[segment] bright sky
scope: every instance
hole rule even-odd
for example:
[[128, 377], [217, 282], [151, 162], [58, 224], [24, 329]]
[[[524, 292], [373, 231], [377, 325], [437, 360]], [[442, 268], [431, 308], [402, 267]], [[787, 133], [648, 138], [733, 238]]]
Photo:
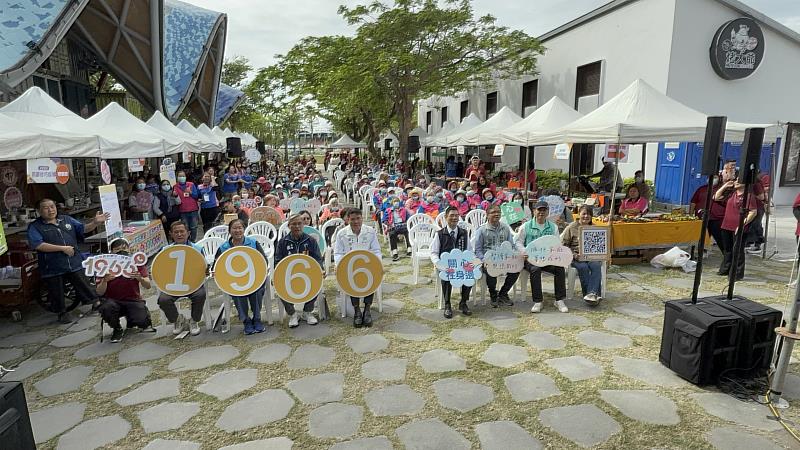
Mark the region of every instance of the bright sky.
[[[284, 54], [303, 37], [310, 35], [349, 34], [353, 31], [337, 13], [338, 5], [345, 4], [351, 6], [369, 3], [373, 0], [183, 0], [198, 6], [226, 13], [228, 17], [228, 28], [226, 57], [241, 55], [247, 57], [256, 68], [273, 64], [275, 54]], [[603, 0], [473, 0], [473, 7], [479, 15], [491, 14], [497, 17], [499, 24], [515, 29], [521, 29], [534, 36], [540, 35], [598, 7], [609, 1]], [[797, 0], [740, 0], [757, 10], [800, 32], [800, 8]]]

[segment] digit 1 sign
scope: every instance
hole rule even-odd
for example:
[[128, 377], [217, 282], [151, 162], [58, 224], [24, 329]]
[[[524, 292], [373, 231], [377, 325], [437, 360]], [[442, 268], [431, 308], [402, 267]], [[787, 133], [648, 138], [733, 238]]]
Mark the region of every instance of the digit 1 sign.
[[305, 254], [295, 254], [282, 259], [275, 267], [274, 285], [276, 294], [287, 302], [295, 304], [303, 304], [313, 299], [321, 292], [323, 285], [323, 272], [321, 267], [315, 259]]
[[372, 253], [366, 250], [355, 250], [346, 254], [341, 260], [336, 268], [336, 277], [339, 285], [345, 293], [353, 297], [364, 297], [376, 292], [380, 286], [384, 275], [381, 259]]
[[232, 296], [239, 297], [250, 295], [255, 292], [265, 284], [268, 273], [267, 262], [264, 256], [258, 250], [245, 246], [238, 246], [229, 249], [222, 253], [215, 263], [214, 278], [220, 290]]
[[172, 296], [180, 297], [192, 294], [200, 288], [205, 281], [206, 265], [205, 259], [202, 254], [192, 247], [184, 245], [174, 245], [164, 249], [155, 256], [152, 266], [152, 279], [160, 291]]

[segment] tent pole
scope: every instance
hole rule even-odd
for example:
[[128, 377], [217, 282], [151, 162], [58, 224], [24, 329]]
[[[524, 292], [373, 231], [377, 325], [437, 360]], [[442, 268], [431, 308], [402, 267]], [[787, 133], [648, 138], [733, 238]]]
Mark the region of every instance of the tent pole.
[[[612, 191], [611, 196], [610, 208], [609, 215], [609, 233], [612, 237], [612, 243], [613, 241], [613, 226], [615, 203], [616, 191], [618, 187], [617, 183], [619, 170], [618, 171], [619, 160], [620, 134], [618, 130], [617, 149], [615, 153], [615, 157], [614, 166], [615, 173], [613, 174], [614, 178]], [[613, 247], [612, 252], [613, 254]]]
[[530, 148], [526, 146], [525, 149], [524, 178], [523, 191], [523, 199], [527, 205], [529, 197], [528, 194], [528, 182], [529, 164]]
[[[777, 121], [776, 126], [775, 140], [771, 143], [771, 169], [769, 191], [766, 201], [765, 212], [765, 220], [764, 237], [762, 247], [762, 253], [761, 255], [762, 259], [766, 259], [767, 246], [768, 242], [770, 214], [770, 205], [771, 205], [774, 193], [775, 177], [777, 174], [777, 163], [776, 152], [777, 140], [781, 123]], [[777, 235], [775, 237], [777, 240]]]

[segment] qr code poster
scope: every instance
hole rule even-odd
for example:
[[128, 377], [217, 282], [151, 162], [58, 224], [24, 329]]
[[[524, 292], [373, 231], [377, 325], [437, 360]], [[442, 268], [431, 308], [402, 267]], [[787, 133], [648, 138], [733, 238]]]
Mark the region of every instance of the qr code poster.
[[610, 231], [608, 227], [602, 227], [584, 226], [580, 228], [579, 251], [578, 259], [582, 261], [604, 261], [610, 259], [611, 247], [610, 236]]

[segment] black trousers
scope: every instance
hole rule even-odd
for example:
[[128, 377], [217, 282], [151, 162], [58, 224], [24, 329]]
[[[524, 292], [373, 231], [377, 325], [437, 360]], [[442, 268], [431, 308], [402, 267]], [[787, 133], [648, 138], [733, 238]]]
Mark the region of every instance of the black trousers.
[[[507, 294], [513, 287], [519, 276], [519, 273], [507, 273], [506, 276], [505, 281], [499, 292], [499, 294]], [[498, 294], [497, 288], [497, 277], [493, 277], [488, 274], [485, 269], [483, 269], [484, 275], [486, 279], [486, 284], [490, 293], [490, 296], [494, 296]]]
[[389, 230], [388, 234], [390, 243], [390, 247], [392, 251], [397, 250], [399, 236], [403, 236], [405, 240], [406, 247], [410, 249], [408, 230], [404, 224], [403, 226], [394, 227]]
[[722, 247], [722, 231], [721, 227], [722, 221], [721, 219], [719, 220], [709, 220], [708, 225], [708, 230], [714, 240], [719, 248], [724, 251]]
[[[201, 286], [198, 290], [191, 294], [186, 296], [191, 302], [191, 318], [196, 322], [200, 322], [202, 319], [204, 304], [206, 300], [206, 291], [205, 286]], [[169, 323], [175, 323], [179, 313], [175, 303], [180, 297], [171, 296], [162, 292], [159, 296], [157, 301], [159, 306], [164, 313]]]
[[764, 241], [764, 234], [763, 219], [766, 212], [762, 209], [757, 211], [757, 214], [754, 220], [749, 224], [748, 229], [745, 235], [744, 242], [749, 245], [750, 244], [762, 244]]
[[48, 300], [51, 306], [53, 312], [62, 313], [65, 311], [64, 284], [67, 280], [72, 284], [77, 300], [84, 304], [93, 303], [97, 298], [97, 294], [89, 284], [81, 269], [77, 271], [51, 277], [43, 278], [42, 282], [46, 284], [48, 288]]
[[[374, 294], [369, 295], [363, 298], [365, 308], [371, 306], [372, 302], [373, 302]], [[360, 298], [351, 296], [350, 298], [351, 300], [351, 304], [355, 307], [359, 307], [360, 299]]]
[[204, 208], [201, 208], [200, 215], [204, 233], [211, 229], [216, 218], [219, 214], [219, 207]]
[[[449, 281], [442, 281], [441, 284], [442, 288], [442, 292], [444, 303], [448, 305], [451, 303], [452, 285]], [[461, 290], [461, 295], [460, 304], [466, 304], [469, 300], [470, 294], [472, 287], [470, 286], [462, 285]]]
[[[729, 273], [733, 259], [735, 241], [736, 237], [733, 231], [722, 230], [722, 243], [721, 248], [723, 248], [724, 255], [722, 263], [719, 270], [719, 273]], [[744, 276], [745, 268], [745, 264], [744, 241], [739, 249], [737, 258], [736, 277], [740, 278]]]
[[554, 291], [556, 300], [562, 300], [566, 298], [566, 275], [565, 268], [557, 266], [550, 266], [540, 267], [532, 265], [526, 261], [524, 266], [529, 272], [529, 279], [531, 288], [533, 303], [543, 302], [541, 273], [546, 272], [554, 275]]
[[104, 299], [99, 308], [99, 312], [104, 321], [110, 326], [115, 329], [121, 328], [120, 317], [126, 317], [127, 323], [127, 328], [138, 327], [143, 328], [147, 328], [151, 326], [151, 319], [145, 302], [141, 301], [123, 301], [111, 299]]

